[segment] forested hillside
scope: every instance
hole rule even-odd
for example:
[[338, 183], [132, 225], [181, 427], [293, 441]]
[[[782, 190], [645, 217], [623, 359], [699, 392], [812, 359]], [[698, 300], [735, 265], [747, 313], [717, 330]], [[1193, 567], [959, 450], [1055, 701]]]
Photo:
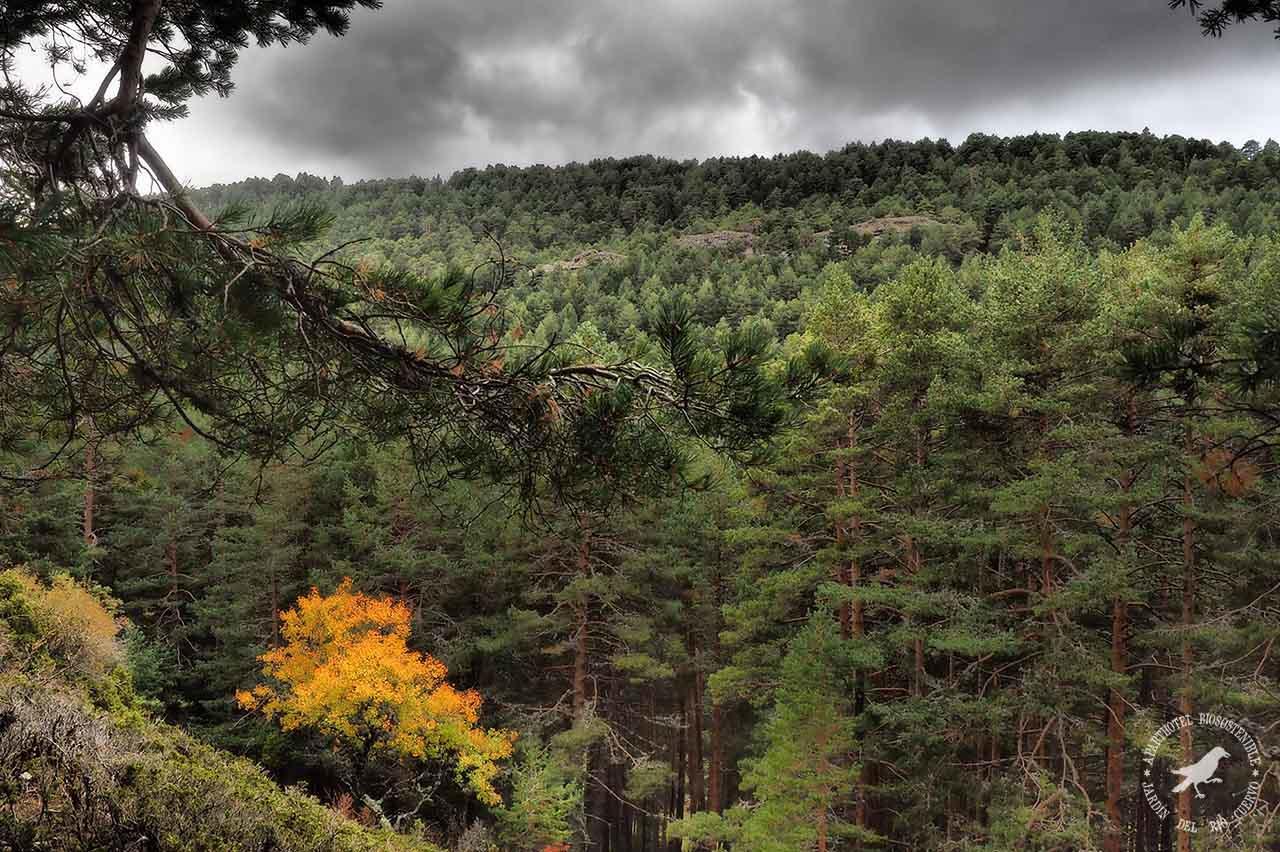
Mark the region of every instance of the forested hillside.
[[306, 175], [251, 180], [199, 190], [194, 196], [211, 209], [247, 205], [261, 216], [290, 209], [303, 200], [319, 205], [334, 218], [322, 249], [356, 240], [351, 255], [436, 274], [451, 264], [469, 268], [492, 255], [494, 238], [511, 257], [528, 268], [504, 294], [513, 317], [530, 332], [547, 321], [588, 321], [615, 340], [643, 325], [664, 293], [684, 294], [703, 325], [763, 317], [780, 337], [799, 329], [812, 285], [827, 262], [842, 261], [859, 288], [875, 287], [921, 254], [957, 264], [968, 255], [1015, 247], [1041, 214], [1076, 230], [1091, 250], [1116, 250], [1187, 224], [1197, 215], [1245, 236], [1274, 232], [1280, 207], [1280, 143], [1250, 144], [1238, 149], [1228, 144], [1147, 134], [1077, 133], [1064, 138], [1046, 135], [1004, 139], [976, 134], [957, 147], [944, 140], [851, 145], [837, 152], [683, 162], [642, 157], [559, 167], [495, 168], [462, 171], [448, 180], [415, 178], [350, 184]]
[[[70, 438], [13, 415], [5, 423], [7, 469], [28, 472], [24, 484], [0, 495], [0, 561], [46, 579], [64, 571], [117, 597], [133, 687], [160, 716], [318, 796], [341, 816], [463, 850], [896, 849], [1173, 850], [1178, 820], [1229, 814], [1252, 779], [1261, 799], [1224, 834], [1203, 832], [1193, 848], [1273, 849], [1279, 840], [1275, 755], [1280, 500], [1280, 149], [1128, 134], [1086, 134], [853, 146], [831, 154], [681, 163], [645, 158], [350, 184], [299, 175], [198, 190], [193, 199], [270, 246], [276, 221], [331, 222], [291, 250], [310, 259], [339, 244], [365, 327], [397, 332], [402, 293], [452, 293], [480, 264], [502, 257], [475, 389], [554, 351], [538, 422], [571, 424], [571, 440], [522, 455], [421, 453], [424, 431], [400, 431], [397, 418], [436, 398], [408, 396], [393, 375], [368, 420], [336, 407], [302, 423], [289, 445], [246, 455], [204, 437], [220, 416], [197, 405], [181, 418], [147, 418], [108, 436], [83, 419]], [[1161, 817], [1143, 796], [1142, 779], [1182, 767], [1191, 733], [1144, 763], [1145, 744], [1167, 719], [1205, 711], [1234, 718], [1263, 745], [1261, 764], [1237, 759], [1203, 800], [1160, 782]], [[628, 426], [632, 394], [661, 394], [675, 417]], [[31, 805], [15, 777], [21, 763], [5, 765], [5, 807], [16, 814]], [[586, 375], [582, 426], [554, 394]], [[667, 370], [678, 383], [627, 390], [628, 377]], [[409, 363], [436, 349], [402, 328]], [[391, 264], [420, 277], [386, 284]], [[756, 363], [760, 376], [723, 378]], [[13, 848], [42, 848], [11, 832]]]

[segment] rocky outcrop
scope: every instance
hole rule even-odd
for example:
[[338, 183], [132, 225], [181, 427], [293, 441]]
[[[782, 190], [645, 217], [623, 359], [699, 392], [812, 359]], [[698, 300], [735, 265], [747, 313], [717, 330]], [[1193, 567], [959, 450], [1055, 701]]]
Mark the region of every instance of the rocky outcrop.
[[581, 252], [570, 259], [557, 261], [541, 265], [535, 268], [535, 272], [541, 274], [557, 271], [565, 271], [578, 270], [594, 266], [617, 264], [625, 261], [627, 256], [614, 252], [597, 249], [592, 249]]

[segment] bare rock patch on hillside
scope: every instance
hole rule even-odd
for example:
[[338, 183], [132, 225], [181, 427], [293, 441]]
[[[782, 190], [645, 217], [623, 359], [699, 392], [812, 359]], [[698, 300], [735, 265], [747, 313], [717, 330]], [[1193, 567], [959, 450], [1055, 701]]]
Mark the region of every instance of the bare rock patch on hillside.
[[754, 252], [754, 246], [755, 238], [754, 234], [746, 231], [728, 230], [720, 230], [707, 233], [682, 235], [676, 238], [675, 243], [682, 248], [709, 248], [716, 249], [725, 248], [738, 251], [745, 256], [751, 256]]
[[627, 259], [625, 255], [605, 250], [591, 249], [579, 253], [570, 259], [556, 261], [541, 265], [535, 268], [536, 273], [545, 273], [557, 271], [564, 271], [579, 270], [595, 266], [616, 264], [623, 262]]
[[878, 236], [890, 232], [906, 232], [918, 227], [942, 224], [931, 217], [914, 215], [914, 216], [883, 217], [869, 220], [853, 226], [853, 230], [863, 236]]

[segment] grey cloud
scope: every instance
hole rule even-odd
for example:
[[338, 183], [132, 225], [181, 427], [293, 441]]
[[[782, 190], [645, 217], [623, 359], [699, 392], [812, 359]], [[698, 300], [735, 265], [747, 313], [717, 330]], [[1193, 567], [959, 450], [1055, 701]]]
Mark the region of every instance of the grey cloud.
[[198, 104], [197, 111], [307, 162], [334, 162], [355, 176], [442, 172], [496, 160], [551, 161], [647, 151], [678, 156], [838, 145], [850, 139], [930, 132], [949, 135], [982, 129], [995, 116], [1014, 116], [1029, 103], [1073, 102], [1082, 112], [1089, 97], [1103, 99], [1099, 116], [1167, 81], [1280, 72], [1280, 50], [1264, 27], [1240, 28], [1224, 42], [1206, 42], [1188, 17], [1169, 12], [1163, 0], [656, 0], [643, 3], [623, 0], [389, 0], [384, 10], [356, 15], [349, 35], [282, 50], [251, 50], [237, 69], [238, 90], [224, 104]]

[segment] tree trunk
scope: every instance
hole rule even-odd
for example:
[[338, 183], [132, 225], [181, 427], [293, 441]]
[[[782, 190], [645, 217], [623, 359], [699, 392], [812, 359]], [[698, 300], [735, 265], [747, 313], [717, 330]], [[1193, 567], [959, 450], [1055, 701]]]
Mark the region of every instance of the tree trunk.
[[585, 716], [587, 701], [586, 685], [587, 681], [588, 645], [588, 630], [587, 615], [585, 605], [581, 604], [576, 609], [577, 628], [575, 633], [573, 683], [573, 716], [575, 722], [581, 722]]
[[[1124, 829], [1120, 805], [1124, 792], [1125, 703], [1123, 693], [1117, 688], [1112, 688], [1110, 697], [1108, 727], [1108, 748], [1106, 762], [1106, 812], [1108, 823], [1104, 839], [1104, 852], [1122, 852]], [[1127, 628], [1127, 603], [1118, 596], [1113, 602], [1112, 625], [1111, 668], [1116, 677], [1124, 675], [1127, 667], [1125, 632]]]
[[710, 746], [711, 750], [708, 777], [708, 809], [717, 813], [722, 813], [724, 808], [724, 801], [722, 791], [722, 777], [724, 757], [723, 746], [723, 712], [719, 703], [714, 703], [711, 712]]
[[[1125, 722], [1126, 704], [1123, 692], [1117, 688], [1112, 688], [1108, 708], [1108, 747], [1106, 761], [1106, 814], [1108, 823], [1104, 838], [1104, 852], [1123, 852], [1125, 830], [1120, 806], [1125, 790], [1124, 760], [1125, 756]], [[1126, 635], [1128, 624], [1128, 604], [1124, 597], [1116, 596], [1112, 603], [1111, 648], [1111, 671], [1118, 678], [1127, 675], [1127, 652]], [[1122, 558], [1128, 555], [1132, 531], [1132, 507], [1127, 500], [1134, 483], [1135, 473], [1127, 472], [1120, 482], [1127, 498], [1121, 507], [1118, 520], [1118, 543]], [[1135, 402], [1130, 396], [1123, 430], [1126, 437], [1132, 436], [1135, 426]]]
[[[1181, 624], [1183, 631], [1181, 650], [1182, 683], [1179, 704], [1181, 714], [1187, 716], [1193, 713], [1192, 689], [1194, 654], [1189, 633], [1195, 622], [1195, 523], [1190, 514], [1194, 504], [1193, 500], [1191, 463], [1193, 446], [1193, 436], [1189, 425], [1185, 431], [1184, 449], [1186, 470], [1183, 480], [1183, 528], [1182, 532], [1183, 568]], [[1176, 812], [1180, 826], [1190, 825], [1192, 817], [1192, 792], [1190, 788], [1178, 795]], [[1181, 752], [1184, 766], [1194, 762], [1191, 727], [1187, 726], [1180, 731]], [[1177, 830], [1177, 852], [1191, 852], [1191, 832], [1184, 830]]]
[[[685, 807], [685, 737], [683, 733], [686, 721], [684, 703], [680, 702], [680, 728], [674, 733], [673, 764], [674, 776], [672, 784], [672, 800], [668, 812], [676, 819], [683, 819]], [[672, 838], [668, 842], [669, 852], [681, 852], [681, 843], [679, 839]]]
[[177, 634], [182, 624], [180, 579], [176, 533], [171, 535], [165, 549], [165, 568], [168, 579], [168, 586], [163, 603], [164, 607], [160, 615], [159, 623], [172, 631], [171, 641], [176, 663], [179, 667], [183, 666], [182, 641]]
[[[575, 723], [581, 722], [585, 717], [587, 702], [587, 687], [589, 624], [587, 602], [579, 599], [575, 607], [576, 626], [574, 642], [573, 697], [573, 715]], [[579, 549], [578, 570], [584, 576], [589, 573], [590, 563], [590, 541], [589, 536], [585, 531]]]
[[688, 723], [685, 731], [688, 741], [686, 751], [689, 794], [689, 814], [706, 811], [705, 780], [702, 747], [702, 731], [700, 719], [700, 704], [698, 700], [696, 687], [691, 687], [687, 700], [688, 712]]
[[[926, 690], [926, 671], [925, 640], [923, 635], [916, 637], [913, 642], [914, 674], [912, 685], [912, 693], [917, 697], [923, 697]], [[914, 577], [922, 571], [923, 559], [921, 550], [914, 537], [909, 535], [906, 540], [907, 550], [907, 569], [909, 574]], [[916, 432], [915, 455], [915, 467], [920, 470], [925, 466], [927, 458], [927, 442], [928, 428], [922, 425]]]
[[178, 558], [178, 550], [176, 538], [171, 536], [166, 546], [166, 570], [168, 578], [168, 595], [171, 601], [171, 606], [175, 606], [180, 590]]
[[[863, 751], [859, 756], [863, 763], [855, 788], [854, 823], [858, 829], [868, 829], [868, 813], [867, 790], [869, 780], [873, 770]], [[842, 635], [847, 639], [862, 640], [865, 636], [865, 614], [863, 602], [858, 598], [847, 603], [847, 618], [842, 617]], [[864, 712], [866, 703], [866, 672], [860, 668], [855, 672], [854, 699], [854, 716], [860, 716]], [[852, 594], [856, 594], [862, 583], [862, 565], [857, 553], [850, 553], [846, 573], [846, 580]], [[847, 465], [846, 493], [849, 498], [856, 498], [860, 492], [860, 483], [856, 466], [851, 458]], [[856, 546], [861, 536], [862, 522], [860, 515], [855, 512], [849, 517], [847, 534], [850, 546]], [[851, 421], [847, 436], [849, 450], [853, 449], [857, 441], [857, 432]], [[854, 849], [862, 849], [862, 843], [859, 839], [854, 845]]]
[[[863, 638], [865, 634], [864, 606], [861, 600], [850, 600], [843, 606], [841, 616], [842, 636], [846, 639]], [[856, 498], [860, 492], [860, 483], [856, 466], [850, 460], [844, 463], [845, 475], [841, 478], [839, 491], [843, 497]], [[860, 515], [854, 513], [847, 519], [847, 527], [837, 526], [837, 537], [851, 547], [856, 545], [861, 536], [862, 522]], [[862, 579], [862, 565], [856, 553], [850, 553], [844, 579], [851, 591], [856, 591], [860, 587]], [[865, 673], [860, 670], [856, 673], [855, 702], [855, 714], [861, 714], [865, 698]], [[847, 435], [847, 447], [851, 450], [856, 446], [857, 434], [855, 427], [851, 422]]]
[[[852, 464], [841, 454], [836, 461], [836, 494], [838, 499], [844, 499], [851, 496], [850, 487], [853, 483]], [[837, 517], [835, 523], [834, 534], [837, 551], [842, 555], [848, 547], [851, 524]], [[851, 600], [841, 603], [839, 618], [842, 638], [849, 639], [852, 635], [853, 609]], [[841, 562], [837, 562], [836, 583], [849, 584], [849, 569]], [[847, 443], [837, 442], [837, 449], [851, 449], [853, 444], [853, 430], [851, 425], [849, 430]]]
[[[629, 852], [630, 843], [628, 817], [628, 809], [623, 802], [613, 796], [606, 796], [604, 810], [607, 822], [608, 836], [608, 849], [612, 852]], [[611, 789], [617, 791], [625, 788], [622, 766], [610, 761], [603, 775]]]
[[584, 794], [584, 799], [589, 847], [594, 852], [606, 852], [609, 848], [611, 822], [609, 818], [610, 798], [604, 787], [608, 782], [608, 768], [604, 762], [600, 747], [597, 743], [589, 748], [586, 762], [588, 773]]
[[705, 780], [702, 741], [702, 721], [701, 676], [698, 667], [695, 640], [691, 632], [689, 639], [689, 649], [694, 668], [686, 699], [688, 711], [685, 732], [689, 742], [686, 751], [688, 763], [689, 813], [706, 811]]
[[[913, 660], [911, 684], [911, 694], [915, 697], [923, 697], [925, 693], [926, 663], [925, 652], [925, 642], [923, 636], [918, 636], [912, 641]], [[922, 568], [922, 555], [913, 536], [908, 535], [905, 539], [907, 572], [914, 577]]]

